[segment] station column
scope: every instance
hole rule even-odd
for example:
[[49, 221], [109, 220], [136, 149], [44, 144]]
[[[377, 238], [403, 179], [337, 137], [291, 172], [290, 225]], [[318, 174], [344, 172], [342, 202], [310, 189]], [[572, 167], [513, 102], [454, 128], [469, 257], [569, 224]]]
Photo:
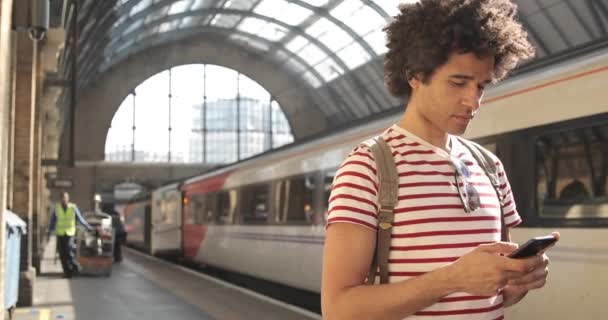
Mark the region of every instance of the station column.
[[[6, 232], [5, 227], [4, 210], [7, 204], [6, 199], [7, 189], [11, 187], [7, 185], [8, 149], [8, 137], [9, 119], [8, 115], [11, 108], [11, 80], [11, 68], [10, 64], [12, 55], [11, 38], [12, 6], [12, 0], [0, 0], [0, 227], [0, 266], [0, 283], [4, 284], [5, 245], [4, 241]], [[0, 313], [4, 319], [4, 290], [0, 290]]]
[[12, 210], [17, 213], [28, 225], [27, 235], [22, 237], [19, 295], [18, 302], [20, 306], [31, 306], [33, 301], [33, 289], [35, 277], [35, 272], [32, 266], [32, 245], [33, 233], [35, 232], [33, 215], [34, 207], [33, 195], [36, 183], [34, 173], [34, 166], [39, 164], [34, 164], [35, 127], [36, 107], [36, 93], [37, 79], [36, 75], [37, 59], [36, 55], [37, 44], [29, 39], [27, 33], [16, 33], [16, 51], [14, 83], [15, 94], [14, 99], [14, 134], [12, 202], [13, 206]]

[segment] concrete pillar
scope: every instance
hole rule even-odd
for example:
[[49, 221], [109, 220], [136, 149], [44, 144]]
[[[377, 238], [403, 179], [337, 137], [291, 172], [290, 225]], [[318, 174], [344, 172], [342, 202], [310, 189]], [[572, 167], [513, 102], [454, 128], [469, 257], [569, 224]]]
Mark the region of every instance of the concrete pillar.
[[[32, 102], [34, 105], [34, 124], [32, 154], [33, 163], [32, 164], [32, 191], [31, 195], [32, 203], [32, 265], [35, 269], [37, 274], [39, 274], [40, 258], [41, 254], [40, 250], [41, 246], [41, 238], [44, 238], [44, 233], [40, 234], [40, 217], [41, 213], [40, 209], [41, 185], [42, 181], [41, 176], [41, 142], [42, 138], [41, 119], [41, 105], [39, 102], [38, 88], [41, 88], [40, 76], [39, 72], [40, 58], [37, 50], [34, 53], [34, 66], [33, 81], [35, 88]], [[34, 48], [37, 49], [35, 44]]]
[[5, 232], [5, 226], [4, 209], [6, 208], [7, 174], [7, 151], [9, 146], [7, 141], [9, 124], [8, 117], [11, 107], [11, 68], [10, 63], [13, 55], [11, 41], [12, 0], [0, 0], [0, 227], [0, 284], [2, 284], [0, 292], [0, 312], [4, 320], [4, 286]]
[[28, 231], [27, 236], [22, 237], [21, 250], [21, 270], [19, 292], [19, 306], [31, 306], [33, 302], [33, 291], [35, 272], [32, 267], [32, 242], [34, 229], [33, 212], [34, 172], [34, 134], [36, 94], [37, 80], [35, 76], [36, 72], [37, 60], [36, 56], [37, 44], [30, 39], [26, 33], [17, 33], [17, 57], [15, 81], [14, 154], [13, 199], [13, 209], [28, 224]]

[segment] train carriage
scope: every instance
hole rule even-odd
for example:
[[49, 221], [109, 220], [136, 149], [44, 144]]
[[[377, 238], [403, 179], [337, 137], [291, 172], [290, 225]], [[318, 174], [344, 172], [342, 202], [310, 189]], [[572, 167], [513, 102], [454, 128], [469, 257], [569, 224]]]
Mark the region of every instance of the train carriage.
[[151, 231], [149, 248], [152, 255], [173, 256], [181, 254], [182, 250], [182, 195], [179, 187], [181, 183], [173, 183], [154, 190], [151, 194]]
[[150, 193], [140, 193], [132, 198], [125, 204], [120, 204], [116, 206], [116, 209], [124, 219], [124, 226], [127, 233], [127, 239], [126, 243], [130, 246], [146, 252], [150, 252], [150, 234], [151, 230], [150, 205]]

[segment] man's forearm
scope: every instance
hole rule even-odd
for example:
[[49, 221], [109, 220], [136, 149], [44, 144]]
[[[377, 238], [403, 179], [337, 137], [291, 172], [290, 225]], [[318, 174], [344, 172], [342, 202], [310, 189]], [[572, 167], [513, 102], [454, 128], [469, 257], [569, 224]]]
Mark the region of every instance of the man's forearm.
[[444, 267], [421, 276], [405, 281], [391, 284], [370, 286], [362, 285], [350, 288], [342, 292], [341, 296], [335, 299], [335, 304], [323, 312], [324, 318], [328, 320], [351, 319], [401, 319], [427, 307], [432, 305], [445, 296], [459, 290], [452, 285], [449, 273]]

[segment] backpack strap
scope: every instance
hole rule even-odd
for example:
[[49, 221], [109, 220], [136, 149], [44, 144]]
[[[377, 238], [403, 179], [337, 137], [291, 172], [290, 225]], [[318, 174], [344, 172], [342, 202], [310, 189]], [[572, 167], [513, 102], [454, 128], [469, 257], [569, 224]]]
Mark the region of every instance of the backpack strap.
[[500, 189], [500, 182], [496, 165], [489, 151], [479, 145], [478, 144], [460, 137], [457, 137], [461, 144], [463, 144], [471, 153], [477, 162], [482, 168], [489, 179], [495, 191], [498, 198], [501, 212], [500, 216], [501, 218], [501, 241], [508, 241], [508, 231], [505, 225], [504, 216], [503, 199], [504, 201], [503, 195]]
[[374, 157], [376, 163], [379, 186], [378, 191], [378, 203], [379, 205], [377, 214], [378, 226], [375, 252], [366, 283], [370, 285], [374, 283], [376, 276], [376, 271], [379, 270], [380, 276], [380, 283], [388, 283], [388, 259], [390, 248], [391, 236], [394, 217], [394, 209], [398, 200], [398, 175], [391, 149], [381, 135], [366, 141], [363, 144], [369, 147]]

